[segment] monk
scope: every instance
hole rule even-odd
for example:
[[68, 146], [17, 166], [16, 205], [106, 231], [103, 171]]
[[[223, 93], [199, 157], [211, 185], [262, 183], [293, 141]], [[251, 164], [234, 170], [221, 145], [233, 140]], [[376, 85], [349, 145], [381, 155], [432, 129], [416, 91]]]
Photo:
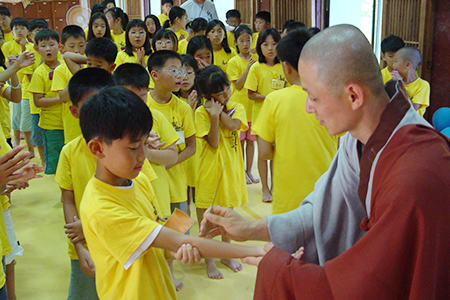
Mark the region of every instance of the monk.
[[[342, 145], [328, 170], [317, 182], [314, 190], [296, 210], [255, 221], [246, 221], [234, 211], [218, 207], [206, 211], [201, 226], [201, 233], [206, 226], [207, 236], [223, 235], [239, 241], [252, 239], [272, 241], [276, 246], [266, 247], [268, 251], [262, 259], [247, 259], [247, 262], [258, 265], [258, 271], [254, 299], [450, 299], [450, 228], [447, 221], [450, 214], [450, 141], [434, 129], [414, 110], [400, 81], [390, 81], [384, 88], [378, 63], [367, 40], [360, 30], [350, 25], [338, 25], [327, 29], [316, 35], [304, 45], [299, 62], [299, 71], [302, 85], [308, 94], [306, 111], [315, 114], [330, 135], [348, 132], [343, 138]], [[305, 247], [303, 259], [292, 255], [301, 245]]]

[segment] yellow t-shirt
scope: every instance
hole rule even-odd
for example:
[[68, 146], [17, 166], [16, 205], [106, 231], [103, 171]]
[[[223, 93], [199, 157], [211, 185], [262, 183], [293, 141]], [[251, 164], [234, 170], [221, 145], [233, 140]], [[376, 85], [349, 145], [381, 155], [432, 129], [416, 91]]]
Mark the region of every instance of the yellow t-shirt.
[[123, 189], [112, 186], [101, 181], [94, 177], [87, 184], [80, 208], [84, 234], [87, 242], [90, 247], [90, 253], [96, 269], [96, 289], [100, 299], [176, 299], [175, 289], [168, 266], [163, 249], [150, 247], [126, 269], [123, 267], [137, 249], [158, 226], [157, 219], [159, 207], [149, 181], [142, 173], [134, 179], [131, 188]]
[[390, 71], [389, 72], [388, 67], [386, 67], [382, 69], [381, 72], [383, 83], [384, 84], [386, 84], [386, 82], [392, 79], [392, 75]]
[[177, 52], [182, 55], [187, 53], [187, 48], [189, 41], [188, 43], [187, 39], [184, 39], [178, 42], [178, 50]]
[[115, 35], [113, 32], [113, 30], [111, 30], [111, 35], [113, 40], [119, 47], [119, 48], [123, 50], [125, 48], [126, 44], [125, 33], [126, 33], [125, 31], [118, 35]]
[[87, 39], [89, 31], [89, 27], [86, 27], [84, 30], [85, 35], [85, 39]]
[[[62, 104], [62, 118], [64, 130], [64, 143], [66, 144], [80, 135], [81, 135], [81, 129], [79, 125], [79, 119], [75, 118], [70, 111], [69, 107], [73, 103], [69, 100], [70, 101]], [[65, 63], [60, 65], [55, 69], [53, 77], [52, 86], [52, 91], [56, 92], [64, 90], [67, 87], [70, 80], [73, 75], [70, 71]]]
[[170, 28], [167, 28], [170, 30], [174, 32], [177, 37], [177, 38], [180, 42], [180, 37], [183, 33], [184, 37], [184, 39], [188, 38], [189, 34], [188, 32], [182, 29], [180, 29], [180, 30], [176, 32], [174, 31]]
[[[174, 95], [168, 103], [164, 104], [157, 103], [151, 96], [149, 92], [147, 103], [150, 109], [156, 109], [163, 113], [166, 118], [170, 123], [180, 137], [177, 146], [178, 153], [185, 149], [186, 145], [183, 141], [187, 138], [195, 135], [195, 128], [192, 111], [191, 107]], [[178, 164], [168, 170], [171, 203], [179, 203], [187, 200], [187, 177], [184, 166], [183, 164]]]
[[[61, 151], [55, 176], [55, 180], [58, 184], [60, 188], [71, 191], [73, 191], [76, 208], [79, 216], [79, 210], [82, 197], [87, 184], [94, 174], [96, 169], [97, 161], [96, 157], [92, 155], [88, 148], [85, 140], [82, 135], [81, 135], [76, 138], [64, 146]], [[142, 172], [140, 172], [148, 176], [150, 181], [156, 179], [156, 175], [152, 168], [148, 162], [144, 162]], [[77, 260], [78, 258], [76, 251], [70, 239], [67, 239], [68, 243], [68, 252], [71, 259]]]
[[[244, 86], [245, 88], [266, 96], [271, 92], [281, 88], [291, 86], [286, 80], [281, 64], [279, 63], [273, 66], [269, 66], [264, 63], [255, 62], [250, 69], [246, 82]], [[256, 120], [260, 111], [264, 101], [259, 102], [254, 102], [253, 110], [252, 115], [252, 122], [253, 124]], [[253, 128], [252, 131], [253, 134]]]
[[[187, 177], [187, 183], [189, 187], [196, 187], [197, 181], [198, 156], [199, 152], [197, 150], [194, 155], [189, 158], [184, 162], [182, 163], [184, 164]], [[178, 97], [184, 102], [187, 103], [187, 99], [182, 97]], [[199, 143], [196, 138], [196, 149], [198, 149], [199, 145]]]
[[163, 26], [165, 22], [168, 18], [168, 16], [164, 14], [161, 14], [156, 17], [159, 19], [161, 27]]
[[[211, 148], [204, 137], [208, 135], [211, 125], [211, 121], [209, 113], [205, 109], [203, 105], [196, 110], [195, 116], [196, 130], [196, 136], [199, 141], [199, 157], [198, 174], [196, 190], [196, 207], [205, 209], [211, 206], [217, 189], [217, 196], [214, 204], [219, 206], [230, 207], [238, 207], [248, 202], [245, 174], [241, 146], [239, 138], [239, 131], [248, 129], [245, 110], [241, 104], [232, 102], [227, 102], [226, 109], [236, 108], [232, 118], [242, 121], [237, 131], [231, 131], [224, 125], [220, 122], [219, 125], [219, 144], [217, 149]], [[222, 180], [220, 179], [223, 172]]]
[[[33, 51], [35, 56], [35, 60], [34, 64], [22, 69], [24, 74], [31, 76], [32, 76], [34, 72], [41, 63], [41, 56], [33, 47], [32, 51]], [[27, 99], [29, 99], [30, 111], [31, 114], [39, 114], [41, 109], [36, 107], [34, 102], [33, 95], [30, 93], [28, 88], [25, 91], [22, 86], [22, 98]], [[24, 82], [26, 82], [28, 87], [30, 80], [29, 82], [28, 76], [24, 76]]]
[[[171, 215], [170, 204], [169, 177], [164, 165], [159, 165], [155, 163], [151, 162], [150, 163], [158, 178], [152, 181], [152, 185], [155, 192], [156, 198], [159, 204], [162, 216], [166, 217]], [[151, 111], [153, 119], [153, 124], [152, 131], [160, 137], [160, 142], [165, 142], [166, 144], [161, 148], [164, 149], [178, 141], [179, 137], [174, 129], [170, 123], [162, 113], [156, 109], [151, 108]]]
[[251, 48], [253, 49], [256, 48], [257, 42], [259, 36], [259, 32], [254, 32], [252, 36], [252, 44]]
[[13, 36], [12, 31], [8, 32], [10, 33], [4, 33], [4, 43], [11, 41], [15, 40], [14, 39], [14, 34]]
[[[6, 83], [5, 83], [0, 92], [0, 109], [1, 115], [0, 122], [1, 126], [5, 139], [11, 138], [11, 122], [10, 107], [9, 103], [7, 99], [3, 97], [5, 90], [10, 86]], [[0, 67], [0, 72], [4, 71], [4, 67]]]
[[[124, 50], [119, 52], [118, 52], [115, 63], [116, 64], [116, 68], [121, 65], [125, 63], [136, 63], [137, 61], [137, 55], [134, 51], [133, 54], [133, 56], [129, 56]], [[149, 57], [149, 55], [147, 55], [144, 57], [144, 61], [146, 65]]]
[[328, 134], [326, 128], [320, 125], [314, 114], [308, 114], [305, 110], [307, 95], [301, 86], [296, 85], [270, 93], [265, 99], [257, 121], [251, 127], [259, 137], [270, 143], [274, 143], [273, 174], [273, 214], [283, 213], [295, 209], [308, 194], [313, 191], [315, 182], [328, 168], [337, 150], [337, 137], [333, 137]]
[[409, 84], [405, 84], [405, 88], [407, 91], [413, 103], [422, 105], [418, 111], [418, 112], [422, 117], [426, 111], [426, 109], [430, 104], [430, 86], [428, 82], [420, 78], [417, 78], [416, 80]]
[[235, 39], [234, 32], [230, 31], [228, 31], [227, 34], [227, 41], [230, 48], [235, 50], [237, 53], [237, 48], [235, 43]]
[[[231, 101], [239, 103], [243, 105], [245, 109], [248, 123], [252, 121], [252, 113], [254, 102], [248, 98], [248, 90], [244, 86], [240, 91], [236, 87], [234, 82], [233, 85], [233, 92], [231, 97]], [[241, 76], [246, 68], [249, 60], [244, 59], [237, 55], [231, 59], [228, 63], [227, 68], [227, 74], [231, 82], [238, 80]]]
[[218, 51], [213, 53], [213, 64], [218, 66], [225, 72], [227, 72], [227, 65], [230, 59], [237, 55], [237, 53], [234, 49], [230, 49], [231, 51], [230, 53], [226, 53], [223, 47], [222, 48], [222, 49]]
[[[43, 94], [47, 98], [58, 97], [58, 93], [51, 91], [52, 84], [52, 80], [50, 78], [52, 72], [54, 72], [47, 64], [43, 63], [36, 69], [34, 73], [31, 81], [29, 86], [29, 90], [31, 94], [38, 93]], [[59, 104], [48, 107], [41, 107], [40, 116], [39, 127], [48, 130], [63, 130], [62, 111], [62, 104]]]

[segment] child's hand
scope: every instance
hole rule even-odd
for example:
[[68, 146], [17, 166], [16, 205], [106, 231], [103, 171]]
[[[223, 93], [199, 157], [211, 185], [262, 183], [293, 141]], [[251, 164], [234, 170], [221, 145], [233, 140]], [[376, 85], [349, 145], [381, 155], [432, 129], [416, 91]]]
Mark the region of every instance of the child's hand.
[[391, 73], [393, 81], [394, 80], [401, 80], [403, 79], [397, 70], [393, 70]]
[[181, 34], [179, 38], [179, 42], [180, 41], [186, 38], [184, 34]]
[[94, 277], [95, 273], [95, 266], [91, 258], [89, 251], [83, 247], [83, 249], [77, 250], [77, 254], [79, 259], [80, 266], [81, 268], [87, 276]]
[[7, 184], [5, 190], [4, 190], [2, 195], [6, 195], [11, 194], [14, 190], [18, 189], [19, 190], [24, 189], [28, 187], [30, 187], [29, 186], [28, 182], [21, 182], [23, 183], [15, 184]]
[[203, 69], [209, 66], [209, 64], [205, 62], [205, 61], [200, 58], [195, 58], [197, 62], [200, 69]]
[[14, 185], [21, 184], [19, 183], [27, 182], [32, 179], [37, 178], [43, 178], [41, 177], [43, 176], [38, 174], [44, 172], [44, 170], [42, 166], [40, 166], [36, 163], [30, 163], [13, 173], [13, 175], [20, 175], [20, 178], [13, 180], [11, 180], [7, 183]]
[[[219, 116], [222, 111], [224, 106], [219, 102], [213, 99], [206, 101], [205, 105], [205, 109], [210, 115], [211, 116]], [[210, 104], [207, 103], [209, 102]]]
[[150, 149], [159, 149], [163, 147], [166, 143], [164, 142], [159, 142], [160, 138], [158, 135], [152, 132], [150, 132], [150, 134], [148, 138], [147, 139], [146, 144], [149, 150]]
[[183, 264], [194, 265], [192, 264], [197, 263], [201, 260], [201, 256], [197, 248], [193, 247], [189, 244], [183, 244], [178, 250], [175, 254], [175, 252], [171, 252], [172, 256]]
[[8, 67], [12, 66], [13, 64], [17, 64], [20, 70], [21, 69], [27, 67], [35, 63], [35, 57], [33, 52], [25, 51], [26, 52], [22, 52], [19, 56], [9, 55], [8, 58]]
[[187, 102], [188, 105], [194, 110], [195, 110], [197, 102], [197, 95], [198, 95], [196, 90], [192, 90], [188, 97]]
[[303, 246], [301, 247], [294, 253], [292, 255], [295, 259], [300, 260], [301, 260], [304, 254], [304, 248]]
[[274, 245], [270, 242], [271, 243], [267, 243], [262, 247], [257, 247], [260, 249], [261, 255], [262, 256], [254, 257], [248, 257], [241, 259], [242, 262], [248, 264], [256, 266], [258, 266], [261, 260], [263, 259], [264, 255], [272, 249]]
[[[19, 154], [19, 152], [24, 149], [24, 145], [19, 145], [11, 150], [0, 157], [0, 184], [5, 184], [13, 182], [13, 181], [17, 181], [22, 182], [19, 180], [27, 174], [20, 174], [22, 173], [17, 174], [16, 171], [17, 171], [29, 163], [29, 159], [27, 158], [30, 154], [27, 150]], [[26, 179], [22, 181], [27, 181]]]
[[256, 63], [256, 60], [254, 58], [250, 58], [248, 64], [247, 63], [247, 67], [249, 70], [251, 66], [255, 63]]
[[28, 42], [26, 38], [27, 37], [23, 38], [22, 38], [19, 43], [23, 50], [24, 48], [25, 50], [25, 46]]
[[64, 228], [66, 228], [65, 234], [67, 234], [68, 238], [70, 238], [72, 243], [82, 242], [85, 238], [82, 229], [82, 225], [80, 220], [75, 216], [74, 217], [74, 222], [64, 225]]
[[141, 65], [145, 65], [144, 60], [145, 54], [145, 50], [142, 46], [141, 48], [136, 49], [137, 58], [137, 62], [136, 63]]

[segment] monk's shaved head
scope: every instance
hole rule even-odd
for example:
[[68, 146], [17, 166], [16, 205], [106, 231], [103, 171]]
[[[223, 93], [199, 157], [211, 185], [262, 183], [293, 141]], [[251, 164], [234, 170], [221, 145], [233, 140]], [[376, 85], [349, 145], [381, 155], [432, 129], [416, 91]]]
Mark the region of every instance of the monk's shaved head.
[[[326, 29], [311, 38], [304, 48], [301, 53], [301, 61], [308, 62], [313, 62], [317, 68], [318, 78], [333, 94], [338, 95], [349, 82], [358, 82], [368, 87], [372, 94], [378, 95], [384, 91], [380, 69], [378, 62], [373, 52], [370, 44], [362, 32], [357, 28], [351, 25], [338, 25]], [[309, 70], [303, 70], [305, 73]]]
[[420, 64], [421, 60], [421, 54], [419, 50], [415, 47], [404, 47], [399, 50], [396, 54], [397, 57], [401, 59], [405, 62], [409, 62], [408, 61], [412, 63], [414, 69], [416, 69], [419, 64]]

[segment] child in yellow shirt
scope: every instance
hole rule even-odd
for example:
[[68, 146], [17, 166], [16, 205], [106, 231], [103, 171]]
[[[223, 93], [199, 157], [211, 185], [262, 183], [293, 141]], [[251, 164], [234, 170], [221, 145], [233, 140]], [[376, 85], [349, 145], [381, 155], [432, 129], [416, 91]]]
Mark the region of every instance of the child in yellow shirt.
[[[81, 131], [78, 119], [73, 116], [69, 108], [72, 104], [68, 92], [68, 84], [72, 74], [66, 64], [64, 62], [55, 69], [51, 88], [53, 92], [57, 92], [62, 102], [62, 117], [64, 132], [64, 143], [66, 144], [80, 135], [81, 135]], [[76, 25], [69, 25], [63, 28], [61, 36], [61, 40], [63, 47], [61, 51], [64, 53], [69, 52], [84, 55], [86, 44], [86, 40], [82, 28]]]
[[227, 29], [227, 38], [229, 47], [235, 50], [237, 50], [235, 40], [235, 31], [237, 27], [241, 24], [241, 15], [239, 11], [240, 10], [233, 9], [226, 12], [226, 22], [228, 26]]
[[[247, 129], [246, 113], [244, 107], [240, 103], [229, 102], [231, 91], [231, 85], [225, 73], [218, 66], [212, 65], [197, 73], [196, 82], [202, 95], [206, 99], [205, 104], [197, 109], [195, 118], [196, 128], [196, 136], [199, 141], [199, 161], [196, 194], [196, 203], [198, 220], [200, 225], [204, 213], [212, 204], [227, 207], [238, 207], [248, 202], [242, 154], [239, 139], [239, 131]], [[215, 279], [222, 279], [223, 275], [217, 268], [213, 259], [209, 258], [205, 260], [208, 277]], [[234, 260], [222, 258], [221, 262], [235, 272], [242, 271], [242, 265]], [[223, 236], [221, 240], [230, 244], [230, 239]]]
[[264, 11], [259, 11], [255, 16], [255, 21], [254, 23], [256, 32], [253, 33], [252, 49], [251, 50], [252, 53], [255, 54], [257, 53], [256, 48], [259, 36], [262, 31], [271, 27], [271, 16], [270, 12]]
[[[165, 258], [165, 250], [178, 251], [176, 256], [180, 258], [189, 252], [194, 255], [192, 247], [196, 247], [201, 254], [210, 257], [241, 257], [262, 255], [263, 249], [228, 244], [182, 234], [158, 224], [160, 217], [159, 208], [148, 178], [139, 172], [146, 160], [147, 141], [152, 125], [151, 112], [137, 95], [123, 87], [112, 87], [101, 91], [92, 97], [82, 107], [80, 117], [80, 124], [90, 152], [97, 158], [97, 166], [95, 174], [86, 187], [80, 207], [83, 230], [96, 270], [96, 287], [100, 299], [176, 299], [175, 290]], [[199, 259], [198, 254], [194, 261]]]
[[248, 129], [245, 131], [241, 131], [240, 136], [241, 146], [243, 150], [243, 155], [246, 159], [246, 180], [247, 184], [256, 183], [260, 182], [259, 178], [253, 176], [252, 171], [254, 152], [254, 142], [256, 141], [256, 137], [251, 132], [251, 127], [253, 103], [248, 97], [248, 90], [244, 87], [250, 68], [257, 61], [251, 56], [252, 30], [246, 25], [240, 25], [236, 28], [234, 37], [236, 46], [239, 50], [239, 54], [230, 60], [227, 67], [227, 74], [230, 80], [233, 84], [233, 88], [232, 101], [242, 104], [245, 108], [248, 124]]
[[127, 24], [125, 37], [126, 41], [125, 49], [119, 52], [116, 59], [116, 65], [119, 66], [124, 63], [136, 63], [141, 65], [145, 67], [149, 56], [152, 52], [150, 40], [145, 23], [141, 20], [136, 19], [132, 20]]
[[337, 137], [331, 137], [313, 114], [308, 114], [305, 109], [307, 97], [307, 93], [302, 89], [298, 72], [298, 62], [302, 48], [309, 39], [310, 35], [306, 28], [301, 31], [294, 31], [287, 34], [277, 45], [277, 54], [281, 61], [286, 79], [293, 85], [284, 89], [271, 92], [264, 100], [259, 117], [253, 125], [253, 129], [258, 137], [259, 158], [273, 161], [274, 166], [273, 175], [273, 214], [285, 213], [298, 207], [304, 198], [313, 191], [315, 183], [328, 168], [337, 150]]
[[168, 29], [174, 32], [176, 35], [179, 41], [187, 38], [188, 36], [188, 32], [186, 32], [187, 19], [187, 15], [186, 11], [182, 8], [178, 6], [175, 6], [170, 9], [168, 16], [168, 18], [162, 25], [162, 29]]
[[8, 8], [4, 6], [0, 6], [0, 26], [3, 32], [4, 36], [4, 42], [8, 42], [14, 40], [14, 38], [10, 25], [11, 18], [11, 14]]
[[[277, 30], [271, 28], [261, 31], [256, 48], [259, 57], [257, 62], [251, 67], [244, 86], [248, 91], [248, 95], [249, 99], [254, 101], [252, 120], [253, 125], [256, 122], [265, 98], [270, 92], [282, 89], [289, 85], [286, 81], [282, 66], [277, 56], [276, 47], [281, 38]], [[271, 189], [268, 185], [268, 170], [267, 161], [258, 158], [258, 168], [262, 186], [262, 202], [271, 202], [272, 198]]]
[[221, 21], [217, 20], [211, 20], [207, 25], [205, 35], [211, 42], [214, 52], [213, 63], [221, 68], [226, 73], [228, 61], [232, 58], [237, 55], [237, 52], [233, 49], [229, 47], [226, 32], [225, 26]]
[[162, 0], [161, 3], [161, 14], [157, 17], [161, 25], [162, 26], [168, 18], [169, 13], [173, 6], [174, 5], [173, 0]]
[[425, 113], [427, 108], [430, 104], [430, 86], [428, 82], [418, 77], [416, 71], [417, 67], [421, 62], [421, 55], [419, 50], [414, 47], [403, 47], [395, 55], [393, 64], [394, 70], [398, 72], [405, 86], [405, 88], [412, 102], [412, 104], [422, 117]]
[[187, 38], [179, 41], [178, 44], [178, 51], [176, 51], [180, 54], [186, 54], [187, 52], [187, 47], [190, 40], [194, 37], [198, 35], [204, 35], [206, 30], [207, 22], [204, 18], [196, 18], [191, 22], [187, 25], [189, 29], [189, 34]]
[[[99, 13], [92, 14], [89, 22], [88, 27], [87, 35], [85, 35], [86, 41], [88, 42], [93, 39], [96, 38], [104, 37], [112, 40], [111, 31], [108, 24], [108, 20], [106, 18], [104, 14], [99, 12]], [[120, 49], [120, 47], [118, 44], [118, 48]]]
[[109, 27], [111, 31], [111, 36], [114, 42], [118, 45], [120, 50], [125, 50], [126, 44], [126, 34], [125, 32], [127, 27], [128, 21], [128, 16], [124, 13], [122, 9], [117, 7], [112, 7], [106, 11], [105, 15], [108, 21]]
[[402, 38], [394, 35], [390, 35], [381, 41], [381, 56], [382, 60], [386, 62], [387, 66], [381, 70], [382, 77], [383, 81], [383, 84], [392, 79], [391, 73], [394, 69], [393, 67], [394, 61], [394, 57], [397, 51], [406, 46]]
[[199, 35], [194, 37], [189, 41], [187, 49], [187, 53], [193, 56], [196, 60], [200, 69], [202, 69], [212, 64], [214, 55], [212, 45], [210, 40], [203, 35]]
[[150, 39], [150, 43], [156, 33], [157, 32], [161, 29], [161, 25], [159, 20], [155, 15], [149, 14], [144, 18], [144, 22], [147, 28], [147, 30], [149, 34]]
[[162, 50], [168, 50], [177, 52], [178, 50], [178, 40], [175, 33], [173, 31], [166, 29], [160, 29], [155, 35], [152, 40], [152, 47], [154, 52]]
[[60, 152], [64, 144], [64, 137], [62, 117], [62, 102], [57, 93], [51, 91], [51, 87], [55, 68], [59, 65], [58, 56], [59, 36], [57, 32], [49, 29], [43, 29], [36, 34], [35, 41], [37, 45], [37, 50], [41, 55], [43, 62], [36, 70], [33, 75], [29, 88], [30, 93], [32, 93], [36, 107], [41, 108], [39, 125], [43, 130], [44, 140], [45, 170], [45, 174], [55, 174]]

